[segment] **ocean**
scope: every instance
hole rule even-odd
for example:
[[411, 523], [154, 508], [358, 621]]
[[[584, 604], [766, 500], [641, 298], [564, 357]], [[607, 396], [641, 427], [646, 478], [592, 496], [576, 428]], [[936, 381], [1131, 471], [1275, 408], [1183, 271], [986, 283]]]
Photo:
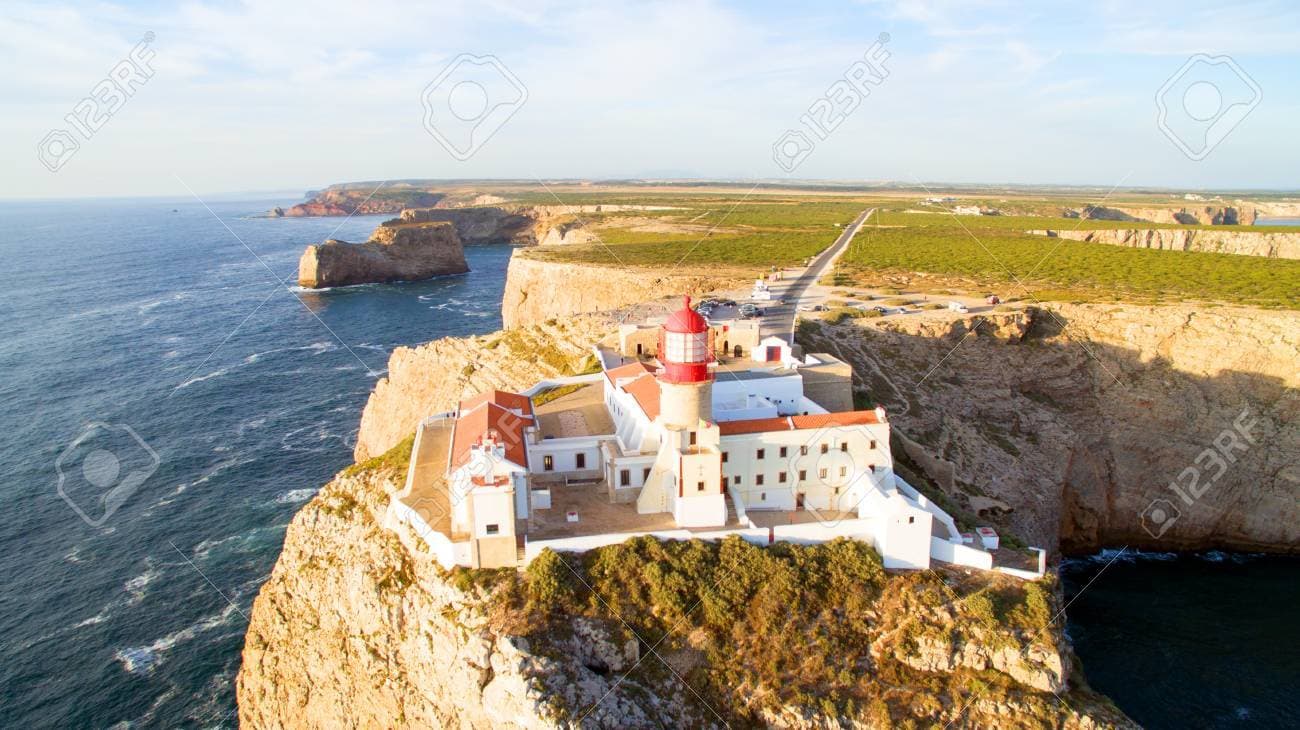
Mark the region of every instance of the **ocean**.
[[411, 284], [358, 286], [322, 292], [295, 292], [297, 259], [306, 245], [330, 237], [362, 241], [383, 217], [272, 219], [252, 217], [290, 198], [198, 202], [192, 199], [0, 203], [0, 256], [9, 266], [0, 318], [0, 441], [4, 446], [3, 509], [0, 523], [0, 726], [234, 726], [234, 683], [252, 599], [275, 563], [289, 518], [336, 472], [349, 464], [360, 412], [392, 349], [443, 337], [498, 330], [509, 246], [472, 247], [467, 252], [472, 273]]
[[[234, 727], [234, 681], [252, 600], [275, 563], [289, 519], [334, 473], [349, 464], [361, 408], [394, 347], [496, 330], [510, 247], [469, 247], [470, 274], [410, 284], [360, 286], [321, 292], [295, 292], [294, 275], [303, 246], [330, 237], [362, 241], [383, 217], [340, 219], [269, 219], [253, 217], [290, 197], [261, 199], [114, 200], [0, 203], [0, 259], [10, 263], [0, 324], [0, 437], [4, 456], [0, 529], [0, 727]], [[1069, 608], [1069, 627], [1093, 685], [1150, 728], [1300, 726], [1294, 559], [1219, 556], [1115, 561]], [[1104, 558], [1067, 562], [1064, 584], [1074, 593], [1104, 566]]]
[[1107, 550], [1093, 557], [1065, 560], [1061, 573], [1067, 600], [1067, 630], [1091, 686], [1109, 697], [1134, 720], [1150, 730], [1184, 730], [1192, 728], [1300, 728], [1300, 625], [1296, 621], [1296, 606], [1300, 604], [1300, 558], [1208, 552], [1199, 554], [1147, 553]]

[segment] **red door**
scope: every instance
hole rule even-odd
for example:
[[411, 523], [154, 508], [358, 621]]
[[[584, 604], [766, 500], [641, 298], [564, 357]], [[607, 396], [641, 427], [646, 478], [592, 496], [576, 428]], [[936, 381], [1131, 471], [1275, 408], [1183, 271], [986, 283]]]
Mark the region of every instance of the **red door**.
[[766, 349], [766, 361], [772, 362], [780, 360], [780, 351], [782, 349], [778, 346], [768, 346]]

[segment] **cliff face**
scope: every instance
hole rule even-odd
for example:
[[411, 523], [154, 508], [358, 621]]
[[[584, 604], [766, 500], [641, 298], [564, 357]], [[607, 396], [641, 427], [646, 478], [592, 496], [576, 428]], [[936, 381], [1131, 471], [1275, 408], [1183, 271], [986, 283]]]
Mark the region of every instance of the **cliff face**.
[[363, 411], [355, 451], [358, 462], [383, 453], [414, 432], [419, 419], [453, 408], [460, 400], [492, 388], [520, 390], [530, 387], [542, 378], [574, 374], [591, 352], [592, 344], [613, 331], [613, 323], [601, 317], [570, 317], [561, 322], [543, 323], [507, 332], [472, 338], [444, 338], [414, 348], [398, 347], [390, 356], [387, 375], [378, 381]]
[[1253, 225], [1257, 216], [1256, 209], [1252, 203], [1236, 206], [1207, 205], [1176, 208], [1146, 208], [1089, 206], [1079, 209], [1069, 209], [1064, 212], [1065, 217], [1075, 218], [1083, 217], [1088, 219], [1198, 225]]
[[961, 509], [1014, 531], [1034, 543], [1082, 552], [1122, 545], [1164, 550], [1220, 548], [1300, 552], [1300, 318], [1294, 313], [1231, 308], [1155, 307], [1052, 304], [1051, 312], [1035, 309], [981, 316], [886, 321], [873, 325], [836, 327], [812, 335], [816, 345], [847, 358], [855, 366], [857, 387], [889, 410], [912, 462]]
[[[387, 500], [402, 478], [401, 458], [388, 459], [340, 474], [297, 513], [288, 528], [280, 559], [254, 601], [236, 687], [240, 726], [253, 728], [364, 727], [555, 728], [720, 727], [760, 715], [768, 726], [807, 729], [846, 726], [884, 726], [903, 718], [956, 727], [989, 727], [1013, 718], [1024, 725], [1074, 729], [1134, 726], [1068, 674], [1073, 659], [1059, 629], [1032, 629], [1056, 608], [1049, 592], [1038, 592], [1038, 603], [1015, 597], [1028, 592], [1011, 578], [973, 579], [960, 575], [867, 575], [876, 598], [830, 593], [826, 599], [844, 614], [782, 617], [782, 608], [756, 596], [752, 612], [777, 617], [787, 636], [777, 654], [798, 658], [787, 672], [819, 671], [877, 699], [857, 703], [853, 721], [828, 713], [824, 695], [801, 695], [802, 701], [784, 704], [771, 698], [784, 687], [718, 682], [717, 676], [771, 676], [766, 650], [774, 643], [742, 644], [746, 656], [708, 651], [708, 636], [689, 627], [642, 645], [623, 622], [612, 617], [568, 614], [557, 597], [550, 624], [508, 597], [517, 576], [447, 575], [411, 541], [382, 526]], [[743, 582], [677, 580], [674, 590], [718, 591], [714, 600], [742, 600], [749, 591], [769, 589], [773, 583], [753, 574]], [[992, 619], [993, 601], [1019, 601], [1003, 620]], [[737, 545], [741, 562], [765, 559], [758, 548]], [[745, 622], [742, 610], [719, 618]], [[698, 624], [708, 608], [687, 613]], [[857, 658], [847, 661], [837, 652], [851, 650]], [[787, 574], [780, 584], [800, 590]], [[811, 561], [800, 569], [817, 572]]]
[[1300, 258], [1300, 233], [1277, 233], [1194, 229], [1130, 229], [1123, 230], [1042, 230], [1031, 233], [1074, 240], [1140, 248], [1221, 253], [1295, 259]]
[[385, 224], [376, 229], [368, 242], [356, 244], [331, 239], [323, 244], [308, 246], [299, 261], [299, 285], [308, 288], [319, 288], [367, 283], [420, 280], [439, 275], [463, 273], [469, 270], [460, 241], [454, 229], [448, 224], [393, 226]]
[[406, 192], [402, 196], [376, 195], [376, 189], [363, 186], [370, 189], [332, 188], [314, 194], [310, 200], [285, 209], [277, 207], [270, 212], [270, 217], [307, 217], [388, 214], [399, 213], [404, 207], [431, 206], [438, 204], [445, 197], [442, 193]]
[[524, 256], [517, 252], [510, 261], [502, 309], [504, 327], [509, 328], [533, 324], [552, 318], [587, 312], [603, 312], [638, 303], [656, 300], [668, 295], [688, 293], [693, 294], [724, 288], [734, 288], [738, 283], [735, 277], [714, 277], [683, 273], [662, 275], [648, 269], [625, 269], [592, 265], [549, 262]]

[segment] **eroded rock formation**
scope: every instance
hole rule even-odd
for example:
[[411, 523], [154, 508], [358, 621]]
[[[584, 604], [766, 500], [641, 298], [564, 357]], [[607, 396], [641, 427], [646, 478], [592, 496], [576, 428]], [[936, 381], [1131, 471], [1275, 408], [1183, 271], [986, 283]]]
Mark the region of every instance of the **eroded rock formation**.
[[[1047, 308], [947, 318], [899, 319], [864, 326], [846, 325], [812, 335], [816, 344], [853, 362], [860, 392], [886, 406], [913, 453], [911, 461], [956, 505], [982, 521], [997, 523], [1035, 544], [1081, 552], [1125, 545], [1163, 550], [1216, 548], [1300, 552], [1300, 319], [1294, 312], [1225, 307], [1080, 305], [1054, 304]], [[1228, 442], [1231, 459], [1203, 455], [1240, 422], [1248, 424], [1253, 443]], [[1164, 499], [1165, 521], [1151, 510], [1156, 501]], [[1193, 499], [1187, 504], [1169, 484], [1174, 483]]]
[[1139, 248], [1220, 253], [1294, 259], [1300, 258], [1300, 233], [1278, 233], [1266, 232], [1199, 229], [1122, 229], [1118, 230], [1037, 230], [1030, 233], [1074, 240]]
[[620, 268], [582, 264], [557, 263], [536, 259], [516, 252], [509, 264], [505, 293], [502, 305], [503, 325], [508, 328], [538, 323], [554, 317], [578, 313], [607, 311], [632, 304], [659, 299], [667, 295], [694, 294], [736, 286], [737, 277], [705, 276], [689, 273], [662, 274], [650, 269]]
[[394, 225], [386, 223], [374, 230], [369, 241], [357, 244], [331, 239], [322, 244], [308, 246], [299, 261], [299, 285], [308, 288], [321, 288], [369, 283], [422, 280], [441, 275], [463, 273], [469, 270], [460, 241], [453, 227], [445, 223]]

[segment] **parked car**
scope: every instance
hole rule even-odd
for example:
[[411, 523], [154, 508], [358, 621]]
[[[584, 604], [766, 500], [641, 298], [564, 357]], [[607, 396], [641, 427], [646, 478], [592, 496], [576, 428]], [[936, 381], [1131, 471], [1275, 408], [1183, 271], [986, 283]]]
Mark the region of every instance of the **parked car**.
[[718, 302], [721, 306], [736, 306], [736, 301], [729, 299], [724, 299]]
[[798, 307], [799, 311], [818, 312], [824, 312], [829, 310], [829, 308], [822, 304], [813, 304], [811, 305], [802, 305]]
[[876, 306], [871, 309], [876, 311], [882, 314], [882, 315], [889, 314], [889, 309], [885, 307], [881, 306]]
[[959, 302], [953, 301], [947, 302], [947, 307], [949, 310], [961, 313], [967, 313], [968, 309], [965, 305]]

